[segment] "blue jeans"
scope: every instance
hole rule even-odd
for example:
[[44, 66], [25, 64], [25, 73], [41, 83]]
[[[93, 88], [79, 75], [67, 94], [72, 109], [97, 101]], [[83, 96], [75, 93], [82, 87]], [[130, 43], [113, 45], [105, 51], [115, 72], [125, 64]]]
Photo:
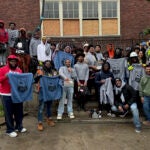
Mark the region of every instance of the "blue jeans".
[[64, 112], [64, 106], [65, 100], [67, 97], [67, 110], [68, 114], [73, 112], [72, 102], [73, 100], [73, 96], [74, 88], [72, 87], [63, 87], [63, 92], [62, 97], [59, 102], [58, 110], [58, 114], [63, 114]]
[[[141, 127], [141, 125], [139, 117], [139, 112], [137, 106], [137, 105], [138, 104], [134, 103], [130, 105], [130, 109], [132, 113], [133, 117], [133, 122], [136, 128], [137, 126], [137, 128], [140, 127]], [[112, 106], [111, 110], [112, 108], [112, 111], [119, 112], [119, 111], [116, 106]]]
[[144, 96], [144, 99], [143, 108], [146, 118], [146, 120], [150, 121], [150, 96]]
[[23, 126], [22, 127], [23, 113], [23, 103], [13, 103], [11, 97], [12, 96], [2, 96], [2, 102], [4, 110], [5, 116], [6, 125], [7, 129], [6, 128], [6, 133], [10, 133], [14, 131], [15, 131], [15, 129], [19, 130], [20, 131], [22, 130]]
[[44, 102], [43, 100], [39, 100], [39, 104], [38, 115], [38, 122], [42, 122], [43, 120], [43, 114], [44, 106], [46, 106], [46, 114], [47, 118], [50, 118], [52, 114], [51, 115], [51, 111], [52, 101], [50, 101]]

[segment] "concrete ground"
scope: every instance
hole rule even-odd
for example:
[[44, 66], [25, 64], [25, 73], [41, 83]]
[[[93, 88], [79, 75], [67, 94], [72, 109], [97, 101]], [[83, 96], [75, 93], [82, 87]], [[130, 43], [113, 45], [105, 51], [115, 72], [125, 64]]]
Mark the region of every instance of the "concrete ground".
[[[76, 119], [70, 120], [66, 115], [62, 121], [56, 121], [56, 114], [53, 115], [56, 123], [56, 127], [49, 127], [44, 121], [44, 131], [41, 132], [37, 130], [37, 121], [36, 114], [29, 112], [27, 116], [25, 116], [24, 121], [24, 127], [28, 128], [28, 133], [19, 133], [18, 138], [12, 138], [8, 137], [5, 133], [5, 127], [3, 124], [0, 129], [0, 150], [14, 150], [18, 149], [25, 150], [49, 150], [47, 149], [56, 150], [150, 150], [150, 127], [143, 126], [141, 134], [134, 131], [134, 127], [132, 122], [132, 118], [130, 116], [126, 118], [120, 119], [119, 117], [115, 118], [110, 118], [106, 116], [101, 119], [93, 119], [89, 118], [88, 112], [84, 112], [80, 111], [80, 112], [75, 111]], [[0, 122], [2, 122], [4, 118], [0, 118]], [[141, 122], [143, 119], [141, 117]]]

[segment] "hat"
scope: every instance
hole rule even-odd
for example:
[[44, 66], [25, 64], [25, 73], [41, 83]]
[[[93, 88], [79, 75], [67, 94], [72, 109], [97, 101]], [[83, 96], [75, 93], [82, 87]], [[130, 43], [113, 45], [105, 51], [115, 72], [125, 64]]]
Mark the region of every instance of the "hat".
[[8, 57], [8, 61], [13, 60], [17, 60], [18, 62], [18, 57], [17, 57], [14, 55], [9, 55]]
[[83, 45], [83, 48], [86, 47], [90, 46], [88, 45], [90, 44], [86, 43]]
[[148, 44], [145, 42], [140, 43], [141, 46], [146, 46]]
[[137, 57], [138, 56], [136, 52], [131, 52], [130, 55], [130, 57]]
[[46, 40], [46, 36], [44, 36], [40, 39], [45, 40]]

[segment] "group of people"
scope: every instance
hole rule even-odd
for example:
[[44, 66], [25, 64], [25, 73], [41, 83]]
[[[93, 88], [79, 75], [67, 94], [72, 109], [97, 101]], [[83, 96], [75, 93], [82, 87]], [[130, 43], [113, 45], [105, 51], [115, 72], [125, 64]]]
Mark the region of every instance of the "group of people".
[[[150, 81], [150, 41], [138, 44], [133, 47], [128, 47], [125, 49], [117, 48], [112, 44], [108, 44], [106, 50], [102, 51], [101, 46], [85, 43], [82, 48], [74, 50], [68, 44], [63, 48], [61, 44], [51, 43], [47, 37], [40, 37], [40, 31], [36, 30], [33, 34], [28, 33], [27, 35], [25, 28], [20, 28], [20, 30], [15, 29], [16, 25], [15, 23], [9, 23], [10, 29], [6, 30], [4, 27], [4, 22], [0, 20], [0, 42], [4, 45], [8, 45], [8, 50], [0, 53], [2, 65], [0, 69], [0, 94], [2, 98], [2, 103], [4, 108], [6, 124], [7, 128], [6, 133], [11, 137], [15, 137], [18, 135], [18, 131], [23, 133], [27, 131], [27, 129], [23, 127], [22, 120], [23, 122], [23, 101], [14, 101], [15, 97], [12, 91], [14, 87], [10, 82], [10, 74], [25, 74], [25, 79], [29, 72], [32, 72], [34, 79], [33, 85], [34, 85], [39, 96], [38, 123], [37, 128], [39, 131], [43, 131], [43, 113], [45, 105], [46, 107], [46, 120], [49, 126], [55, 126], [55, 123], [52, 118], [52, 102], [55, 100], [59, 101], [57, 113], [57, 119], [60, 120], [63, 118], [64, 109], [64, 105], [67, 104], [68, 117], [73, 120], [75, 117], [73, 109], [73, 97], [77, 102], [79, 111], [83, 110], [86, 111], [85, 103], [94, 89], [95, 97], [98, 103], [98, 118], [104, 117], [102, 111], [106, 110], [108, 116], [113, 117], [117, 115], [124, 117], [130, 109], [133, 115], [133, 120], [136, 132], [141, 132], [141, 123], [139, 117], [139, 111], [144, 111], [146, 119], [142, 124], [150, 126], [150, 93], [149, 89]], [[21, 87], [17, 88], [23, 93], [28, 91], [26, 86], [20, 84], [26, 84], [24, 79], [19, 83]], [[34, 65], [29, 68], [29, 66], [33, 63]], [[6, 63], [4, 66], [4, 57]]]

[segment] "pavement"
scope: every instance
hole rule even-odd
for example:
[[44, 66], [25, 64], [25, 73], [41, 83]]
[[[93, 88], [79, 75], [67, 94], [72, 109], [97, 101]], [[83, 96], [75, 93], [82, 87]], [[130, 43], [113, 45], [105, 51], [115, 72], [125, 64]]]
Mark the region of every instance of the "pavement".
[[[150, 144], [149, 140], [150, 138], [150, 127], [146, 126], [142, 126], [142, 133], [137, 133], [135, 132], [131, 113], [127, 114], [125, 118], [116, 117], [114, 118], [107, 116], [106, 112], [103, 112], [101, 119], [92, 119], [90, 116], [90, 106], [88, 111], [77, 111], [75, 107], [74, 111], [76, 118], [71, 120], [65, 112], [61, 121], [57, 121], [56, 117], [57, 115], [56, 111], [56, 107], [54, 104], [53, 115], [53, 119], [57, 125], [55, 127], [51, 127], [46, 124], [45, 118], [43, 123], [44, 127], [44, 131], [37, 131], [37, 108], [35, 109], [31, 108], [27, 110], [25, 110], [24, 114], [24, 118], [23, 123], [25, 128], [26, 127], [28, 131], [25, 133], [18, 133], [17, 138], [11, 138], [5, 134], [6, 129], [4, 121], [4, 117], [0, 117], [0, 150], [14, 150], [18, 149], [25, 150], [49, 150], [47, 149], [56, 150], [149, 150]], [[143, 115], [140, 115], [141, 123], [144, 119]]]

